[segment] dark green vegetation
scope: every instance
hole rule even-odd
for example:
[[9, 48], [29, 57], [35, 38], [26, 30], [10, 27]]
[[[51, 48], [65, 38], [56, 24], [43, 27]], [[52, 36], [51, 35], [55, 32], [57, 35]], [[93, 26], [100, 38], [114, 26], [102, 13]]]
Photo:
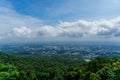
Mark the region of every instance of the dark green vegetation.
[[83, 60], [73, 59], [69, 56], [61, 55], [63, 56], [22, 56], [10, 55], [0, 52], [0, 80], [120, 80], [120, 57], [114, 57], [116, 56], [108, 57], [97, 57], [90, 60], [92, 61], [86, 62]]

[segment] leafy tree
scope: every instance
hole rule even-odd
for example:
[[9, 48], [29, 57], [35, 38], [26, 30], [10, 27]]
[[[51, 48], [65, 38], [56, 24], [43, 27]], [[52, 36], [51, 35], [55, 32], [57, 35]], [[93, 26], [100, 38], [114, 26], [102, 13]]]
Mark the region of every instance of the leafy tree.
[[90, 76], [90, 80], [99, 80], [100, 79], [98, 75], [94, 73], [91, 73]]
[[0, 64], [0, 80], [16, 80], [17, 76], [18, 78], [19, 73], [16, 68], [16, 67], [13, 66], [8, 64], [4, 65], [6, 64]]
[[87, 65], [87, 69], [90, 71], [95, 73], [96, 72], [105, 66], [109, 64], [109, 62], [110, 62], [108, 58], [104, 57], [95, 57], [97, 58], [93, 58]]
[[114, 80], [114, 75], [115, 77], [113, 70], [112, 69], [108, 67], [105, 67], [103, 68], [97, 72], [97, 75], [101, 78], [98, 80]]

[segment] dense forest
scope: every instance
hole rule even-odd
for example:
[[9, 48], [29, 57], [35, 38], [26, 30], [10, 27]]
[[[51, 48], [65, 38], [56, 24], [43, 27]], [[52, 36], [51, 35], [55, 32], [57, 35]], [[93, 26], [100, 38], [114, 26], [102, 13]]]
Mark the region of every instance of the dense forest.
[[107, 57], [97, 57], [92, 59], [88, 62], [87, 62], [82, 59], [77, 60], [73, 59], [70, 58], [72, 57], [66, 56], [25, 56], [11, 55], [1, 52], [0, 53], [0, 80], [120, 80], [120, 57], [115, 56]]

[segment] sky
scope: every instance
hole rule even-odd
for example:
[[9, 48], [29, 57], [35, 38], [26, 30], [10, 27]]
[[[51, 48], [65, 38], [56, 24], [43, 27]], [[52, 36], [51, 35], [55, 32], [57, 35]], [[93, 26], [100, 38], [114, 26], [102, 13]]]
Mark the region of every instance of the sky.
[[60, 40], [58, 41], [77, 40], [77, 41], [84, 40], [93, 41], [98, 40], [105, 41], [103, 40], [110, 41], [118, 41], [120, 38], [120, 0], [0, 0], [0, 40], [1, 42], [10, 41], [16, 41], [16, 42], [20, 41], [24, 42], [25, 41], [34, 41], [32, 42], [39, 41], [47, 41]]

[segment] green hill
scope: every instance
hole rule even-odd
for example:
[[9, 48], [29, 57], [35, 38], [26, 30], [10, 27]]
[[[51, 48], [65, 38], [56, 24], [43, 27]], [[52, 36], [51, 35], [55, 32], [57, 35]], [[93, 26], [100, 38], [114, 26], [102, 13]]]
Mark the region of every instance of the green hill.
[[65, 56], [24, 56], [12, 55], [6, 54], [2, 52], [0, 52], [0, 80], [120, 80], [120, 57], [113, 56], [109, 57], [97, 57], [90, 60], [92, 61], [86, 62], [83, 60], [74, 60], [69, 57]]

